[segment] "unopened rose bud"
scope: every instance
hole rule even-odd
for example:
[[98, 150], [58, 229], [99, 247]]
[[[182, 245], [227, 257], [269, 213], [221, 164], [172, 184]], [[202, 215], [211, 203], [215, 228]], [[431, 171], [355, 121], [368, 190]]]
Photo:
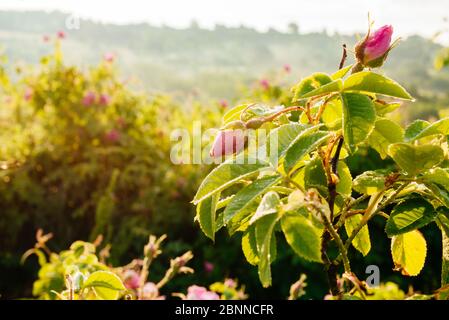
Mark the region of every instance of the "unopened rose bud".
[[370, 67], [374, 68], [382, 66], [388, 54], [391, 49], [391, 42], [393, 31], [393, 27], [390, 25], [386, 25], [375, 31], [373, 34], [368, 33], [366, 37], [356, 45], [355, 49], [356, 55], [358, 62], [364, 66]]
[[216, 158], [223, 157], [221, 156], [237, 153], [244, 149], [245, 139], [245, 134], [243, 130], [225, 130], [219, 132], [216, 137], [210, 152], [210, 156]]
[[245, 125], [247, 129], [259, 129], [265, 122], [265, 120], [261, 118], [256, 118], [252, 119], [248, 120]]
[[221, 130], [234, 129], [245, 129], [246, 127], [246, 123], [240, 120], [236, 120], [226, 123], [221, 129]]

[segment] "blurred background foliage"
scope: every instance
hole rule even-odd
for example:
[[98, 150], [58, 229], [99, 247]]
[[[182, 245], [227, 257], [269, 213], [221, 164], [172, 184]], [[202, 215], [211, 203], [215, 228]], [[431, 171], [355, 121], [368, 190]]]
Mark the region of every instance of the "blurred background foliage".
[[[357, 38], [326, 33], [302, 34], [293, 25], [289, 34], [272, 30], [264, 34], [245, 27], [233, 28], [218, 26], [213, 30], [204, 30], [195, 25], [183, 30], [145, 25], [122, 26], [104, 25], [82, 20], [82, 29], [67, 33], [67, 39], [54, 41], [54, 33], [67, 17], [62, 14], [0, 12], [0, 42], [4, 50], [0, 68], [0, 298], [29, 297], [38, 266], [37, 262], [20, 265], [20, 255], [33, 244], [36, 230], [41, 228], [56, 235], [51, 244], [60, 251], [77, 239], [92, 241], [101, 233], [112, 246], [111, 261], [118, 266], [138, 256], [149, 234], [168, 234], [171, 241], [164, 247], [167, 258], [191, 249], [195, 256], [192, 265], [197, 273], [172, 281], [169, 291], [182, 291], [190, 284], [208, 285], [227, 276], [238, 278], [251, 298], [286, 298], [291, 284], [304, 272], [309, 277], [306, 298], [324, 298], [327, 286], [321, 266], [304, 261], [285, 248], [278, 248], [278, 257], [273, 266], [273, 287], [265, 290], [260, 286], [256, 269], [247, 264], [240, 249], [239, 239], [230, 239], [225, 232], [219, 233], [215, 245], [205, 238], [193, 222], [194, 208], [190, 202], [201, 180], [212, 167], [205, 165], [173, 165], [170, 159], [170, 134], [176, 127], [191, 130], [193, 121], [201, 120], [202, 130], [220, 126], [220, 119], [227, 106], [241, 102], [260, 101], [272, 105], [289, 104], [291, 94], [288, 89], [294, 82], [314, 71], [334, 71], [338, 65], [342, 43], [353, 44]], [[449, 111], [449, 71], [434, 69], [434, 58], [444, 49], [430, 40], [415, 36], [405, 40], [393, 51], [384, 72], [403, 84], [417, 99], [416, 103], [402, 106], [393, 117], [406, 124], [416, 118], [435, 119]], [[377, 244], [366, 258], [354, 253], [354, 272], [363, 275], [368, 264], [380, 266], [382, 282], [394, 281], [406, 292], [409, 285], [427, 294], [438, 288], [441, 251], [439, 233], [429, 227], [423, 229], [429, 248], [425, 271], [418, 277], [405, 279], [393, 271], [388, 240], [384, 235], [382, 220], [370, 231]], [[370, 149], [362, 149], [348, 160], [352, 175], [392, 165]], [[113, 62], [101, 57], [103, 52], [112, 52], [118, 61]], [[155, 265], [152, 273], [163, 275], [166, 265]], [[51, 42], [43, 42], [43, 36], [49, 34]]]

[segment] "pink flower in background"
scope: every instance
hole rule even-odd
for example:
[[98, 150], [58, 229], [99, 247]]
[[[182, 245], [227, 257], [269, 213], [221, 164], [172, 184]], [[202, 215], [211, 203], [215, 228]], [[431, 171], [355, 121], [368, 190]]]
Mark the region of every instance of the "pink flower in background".
[[228, 106], [228, 102], [227, 101], [223, 99], [222, 101], [221, 99], [219, 103], [220, 107], [225, 108], [229, 107]]
[[33, 95], [33, 93], [34, 93], [32, 88], [28, 87], [25, 90], [24, 94], [24, 98], [26, 101], [30, 101], [32, 99]]
[[131, 289], [136, 289], [139, 287], [140, 277], [138, 273], [136, 271], [132, 270], [127, 270], [124, 275], [124, 284], [126, 288]]
[[115, 55], [114, 54], [109, 52], [110, 53], [105, 53], [103, 57], [105, 61], [110, 63], [114, 62], [115, 58]]
[[291, 66], [289, 64], [285, 64], [283, 67], [283, 69], [286, 73], [290, 73], [291, 71]]
[[50, 41], [50, 37], [46, 35], [43, 36], [43, 41], [45, 42], [49, 42]]
[[87, 94], [83, 97], [82, 104], [85, 106], [90, 106], [94, 104], [96, 100], [96, 96], [94, 92], [92, 91], [90, 91], [86, 93]]
[[188, 288], [188, 292], [186, 298], [186, 300], [219, 300], [220, 298], [217, 293], [209, 291], [206, 288], [194, 285], [193, 285]]
[[237, 283], [232, 279], [228, 278], [226, 280], [225, 278], [224, 285], [227, 287], [231, 288], [235, 288], [237, 287]]
[[165, 300], [165, 296], [161, 296], [159, 295], [159, 291], [156, 284], [152, 282], [147, 282], [143, 287], [142, 291], [142, 295], [141, 299], [144, 300]]
[[382, 66], [388, 55], [388, 54], [392, 47], [391, 42], [393, 31], [393, 27], [390, 25], [385, 25], [377, 30], [372, 34], [370, 33], [355, 46], [355, 54], [359, 65], [372, 68], [376, 68]]
[[214, 264], [208, 261], [205, 261], [204, 264], [204, 269], [206, 273], [211, 273], [214, 269]]
[[109, 105], [110, 101], [111, 100], [109, 95], [105, 94], [101, 94], [99, 100], [99, 104], [103, 106], [105, 106]]
[[237, 153], [244, 149], [245, 137], [245, 133], [241, 130], [225, 130], [219, 132], [216, 137], [210, 152], [210, 156], [216, 158], [231, 154]]
[[120, 138], [120, 133], [119, 131], [115, 129], [111, 129], [110, 131], [106, 133], [106, 140], [113, 143], [117, 142]]
[[58, 39], [65, 39], [66, 35], [64, 31], [58, 31], [57, 34]]
[[259, 82], [260, 86], [265, 90], [268, 90], [270, 88], [270, 84], [268, 80], [266, 79], [261, 79]]

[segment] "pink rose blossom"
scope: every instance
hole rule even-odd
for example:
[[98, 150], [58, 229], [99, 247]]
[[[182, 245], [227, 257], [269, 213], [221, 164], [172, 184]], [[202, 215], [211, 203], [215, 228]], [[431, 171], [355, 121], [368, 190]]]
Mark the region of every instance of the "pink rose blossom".
[[126, 288], [131, 289], [137, 289], [139, 286], [140, 281], [140, 277], [138, 273], [136, 271], [132, 270], [126, 270], [125, 274], [124, 275], [124, 284]]
[[219, 132], [216, 137], [210, 152], [210, 156], [216, 158], [222, 157], [223, 155], [227, 155], [237, 153], [244, 149], [245, 137], [245, 133], [241, 130], [225, 130]]
[[142, 291], [142, 295], [141, 299], [144, 300], [165, 300], [165, 296], [161, 296], [159, 295], [159, 291], [157, 287], [157, 285], [152, 282], [147, 282], [143, 287]]
[[237, 283], [232, 279], [228, 279], [230, 278], [226, 279], [225, 278], [224, 285], [227, 287], [231, 288], [235, 288], [237, 287]]
[[291, 71], [291, 66], [289, 64], [285, 64], [283, 67], [283, 69], [286, 73], [290, 73]]
[[363, 58], [362, 60], [365, 65], [371, 61], [372, 61], [381, 57], [387, 53], [390, 48], [393, 31], [393, 27], [390, 25], [385, 25], [376, 31], [366, 39], [362, 45], [363, 49]]
[[223, 99], [223, 101], [222, 99], [219, 103], [220, 107], [225, 108], [229, 107], [228, 106], [228, 102], [227, 101]]
[[260, 86], [265, 90], [268, 90], [270, 88], [270, 84], [268, 80], [266, 79], [261, 79], [259, 82]]
[[86, 93], [87, 94], [83, 97], [82, 104], [85, 106], [90, 106], [94, 104], [96, 100], [96, 96], [94, 92], [90, 91]]
[[106, 140], [113, 143], [117, 142], [120, 138], [120, 132], [118, 130], [114, 129], [113, 129], [106, 133]]
[[194, 285], [188, 288], [188, 292], [186, 298], [186, 300], [219, 300], [220, 298], [217, 293], [209, 291], [206, 288]]
[[66, 35], [64, 31], [58, 31], [57, 33], [57, 37], [60, 39], [65, 39]]
[[211, 273], [214, 269], [214, 264], [208, 261], [205, 261], [204, 264], [204, 269], [206, 273]]
[[32, 88], [28, 87], [25, 90], [24, 94], [24, 98], [26, 101], [30, 101], [32, 98], [34, 93]]
[[110, 100], [111, 100], [109, 95], [105, 94], [101, 94], [99, 100], [99, 104], [103, 106], [107, 106], [110, 102]]
[[110, 53], [105, 53], [103, 57], [105, 61], [110, 63], [114, 62], [115, 58], [115, 55], [114, 54], [109, 52]]

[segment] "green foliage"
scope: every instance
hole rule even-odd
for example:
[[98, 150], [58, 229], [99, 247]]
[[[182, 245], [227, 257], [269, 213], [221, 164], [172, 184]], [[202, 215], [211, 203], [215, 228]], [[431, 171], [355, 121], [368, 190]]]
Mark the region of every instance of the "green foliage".
[[[264, 150], [268, 154], [253, 153], [250, 148], [237, 155], [238, 163], [225, 162], [212, 171], [204, 180], [193, 201], [198, 204], [225, 190], [227, 196], [234, 195], [224, 206], [224, 223], [231, 236], [238, 232], [243, 232], [241, 244], [244, 255], [249, 263], [258, 267], [259, 278], [264, 287], [270, 286], [279, 275], [273, 272], [271, 267], [279, 240], [285, 240], [295, 254], [301, 259], [324, 264], [330, 278], [335, 277], [335, 269], [344, 271], [341, 282], [331, 280], [330, 292], [341, 299], [368, 299], [368, 290], [351, 269], [350, 251], [353, 247], [365, 257], [378, 250], [377, 230], [372, 234], [376, 224], [371, 222], [374, 217], [381, 216], [386, 219], [384, 238], [391, 237], [391, 252], [395, 270], [406, 276], [416, 276], [423, 270], [427, 253], [427, 241], [418, 230], [435, 222], [444, 231], [449, 228], [445, 223], [446, 213], [449, 207], [449, 175], [447, 169], [449, 151], [447, 147], [448, 123], [445, 119], [431, 123], [418, 120], [405, 129], [388, 115], [400, 106], [398, 100], [415, 101], [400, 84], [385, 76], [371, 71], [348, 67], [333, 74], [315, 73], [302, 79], [292, 89], [291, 103], [278, 106], [269, 111], [269, 106], [247, 104], [244, 108], [238, 106], [225, 116], [223, 122], [238, 118], [259, 124], [255, 130], [252, 125], [246, 128], [248, 138], [268, 132], [268, 137], [256, 151]], [[382, 164], [369, 169], [362, 155], [367, 150], [375, 150]], [[353, 176], [347, 162], [358, 157], [362, 167]], [[400, 299], [406, 298], [403, 292], [390, 286], [391, 296]], [[370, 294], [382, 296], [385, 288], [379, 288]], [[434, 297], [423, 295], [412, 295], [413, 299]], [[284, 237], [276, 237], [281, 232]]]

